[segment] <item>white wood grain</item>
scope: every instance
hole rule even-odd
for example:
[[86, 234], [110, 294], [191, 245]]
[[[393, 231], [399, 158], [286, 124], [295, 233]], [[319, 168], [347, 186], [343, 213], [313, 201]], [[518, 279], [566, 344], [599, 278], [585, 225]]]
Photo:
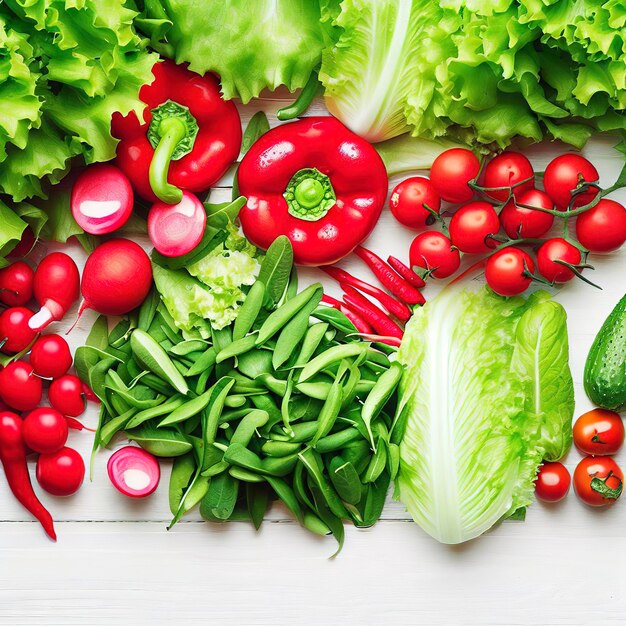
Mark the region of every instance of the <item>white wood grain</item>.
[[[626, 500], [603, 512], [585, 508], [573, 495], [557, 506], [533, 505], [525, 523], [506, 523], [466, 546], [451, 548], [437, 544], [414, 526], [400, 503], [389, 501], [378, 526], [366, 532], [347, 527], [346, 547], [337, 559], [327, 560], [334, 550], [333, 540], [314, 538], [290, 521], [284, 507], [274, 506], [259, 534], [246, 524], [213, 525], [200, 522], [197, 512], [187, 516], [171, 533], [164, 530], [170, 515], [167, 504], [168, 463], [163, 464], [162, 484], [154, 496], [143, 501], [130, 501], [114, 490], [105, 474], [107, 452], [97, 456], [95, 480], [70, 499], [42, 496], [58, 523], [59, 544], [51, 544], [1, 483], [0, 492], [0, 624], [200, 624], [473, 624], [479, 625], [624, 624], [626, 619], [626, 582], [622, 557], [626, 550]], [[597, 269], [593, 278], [603, 286], [602, 292], [575, 280], [556, 295], [568, 312], [572, 372], [575, 380], [577, 416], [592, 407], [581, 386], [585, 358], [597, 330], [626, 288], [626, 250], [591, 258]], [[413, 235], [397, 225], [387, 209], [367, 245], [384, 256], [392, 253], [405, 259]], [[599, 168], [605, 186], [614, 181], [624, 157], [612, 149], [612, 138], [595, 138], [584, 151]], [[539, 171], [563, 146], [542, 144], [528, 151]], [[260, 107], [272, 114], [288, 100], [288, 96], [264, 100], [240, 109], [245, 121]], [[68, 338], [73, 348], [81, 344], [95, 316], [88, 311]], [[88, 458], [92, 435], [72, 432], [70, 442]], [[211, 194], [217, 202], [230, 197], [231, 171]], [[372, 278], [359, 262], [349, 258], [343, 265], [364, 278]], [[302, 271], [302, 283], [323, 279], [319, 270]], [[80, 265], [86, 257], [77, 245], [68, 248]], [[580, 457], [572, 450], [566, 461], [572, 471]], [[83, 421], [94, 426], [96, 413], [92, 406]], [[72, 322], [72, 315], [55, 330], [65, 331]], [[317, 101], [311, 113], [324, 113], [323, 103]], [[432, 298], [438, 287], [429, 286], [425, 295]], [[626, 203], [626, 193], [618, 192], [614, 198]], [[620, 452], [617, 459], [626, 465], [626, 453]]]

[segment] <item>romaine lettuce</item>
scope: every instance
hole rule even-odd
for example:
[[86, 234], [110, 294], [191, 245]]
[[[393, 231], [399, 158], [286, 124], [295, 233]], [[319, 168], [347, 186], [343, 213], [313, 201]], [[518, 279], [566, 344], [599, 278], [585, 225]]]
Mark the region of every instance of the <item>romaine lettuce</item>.
[[436, 298], [417, 311], [408, 325], [398, 357], [406, 368], [400, 390], [399, 423], [405, 423], [397, 485], [400, 497], [417, 523], [434, 538], [444, 543], [459, 543], [477, 537], [499, 521], [532, 502], [537, 468], [544, 458], [555, 459], [564, 455], [571, 444], [571, 422], [573, 411], [573, 386], [568, 364], [568, 348], [565, 314], [561, 306], [547, 300], [547, 294], [539, 292], [527, 298], [502, 298], [484, 289], [477, 292], [448, 287]]

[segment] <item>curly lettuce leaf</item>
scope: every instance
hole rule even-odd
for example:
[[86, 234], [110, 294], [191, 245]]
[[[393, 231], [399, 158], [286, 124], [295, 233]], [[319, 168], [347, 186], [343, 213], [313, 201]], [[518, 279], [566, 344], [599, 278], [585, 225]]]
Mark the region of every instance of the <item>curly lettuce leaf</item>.
[[7, 205], [0, 201], [0, 268], [7, 264], [4, 258], [17, 244], [20, 240], [23, 232], [26, 227], [26, 223], [17, 216]]

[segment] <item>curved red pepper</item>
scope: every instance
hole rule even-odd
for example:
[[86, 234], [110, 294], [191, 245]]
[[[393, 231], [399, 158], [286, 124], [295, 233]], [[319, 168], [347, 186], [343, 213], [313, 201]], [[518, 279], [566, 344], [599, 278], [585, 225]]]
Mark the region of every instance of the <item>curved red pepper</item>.
[[295, 263], [313, 266], [333, 264], [348, 254], [369, 235], [379, 218], [387, 194], [388, 180], [384, 164], [373, 146], [332, 117], [311, 117], [277, 127], [263, 135], [250, 149], [241, 162], [238, 172], [239, 190], [248, 200], [239, 215], [245, 235], [259, 247], [266, 249], [278, 235], [287, 235], [292, 242]]
[[[181, 200], [181, 189], [199, 193], [208, 189], [224, 175], [230, 165], [239, 157], [242, 135], [240, 118], [234, 102], [222, 100], [218, 78], [211, 74], [201, 76], [166, 59], [153, 65], [154, 82], [142, 87], [139, 94], [140, 98], [146, 105], [141, 123], [133, 111], [125, 117], [116, 112], [112, 119], [112, 134], [120, 140], [117, 149], [117, 164], [129, 178], [135, 191], [145, 200], [153, 202], [160, 199], [173, 205]], [[167, 124], [171, 122], [175, 126], [173, 136], [169, 137], [170, 147], [164, 146], [158, 167], [162, 180], [160, 185], [151, 184], [150, 168], [156, 151], [148, 137], [154, 110], [159, 109], [158, 116], [162, 132], [167, 131]], [[164, 105], [170, 102], [180, 105], [177, 111], [191, 116], [191, 125], [186, 128], [180, 124]], [[191, 151], [177, 159], [167, 158], [167, 152], [173, 151], [187, 139], [192, 144]], [[170, 195], [163, 195], [162, 187], [169, 187], [165, 193]], [[197, 123], [197, 134], [193, 137]], [[153, 126], [154, 134], [159, 130]]]

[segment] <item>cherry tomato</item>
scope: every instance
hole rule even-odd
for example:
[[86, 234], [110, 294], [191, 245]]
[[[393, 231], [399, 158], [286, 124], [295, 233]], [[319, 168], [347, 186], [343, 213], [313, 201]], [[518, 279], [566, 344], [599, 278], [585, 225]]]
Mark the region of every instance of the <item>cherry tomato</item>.
[[29, 319], [35, 314], [25, 307], [12, 307], [5, 310], [0, 316], [0, 341], [5, 340], [1, 348], [2, 352], [9, 354], [15, 354], [27, 348], [36, 336], [36, 332], [31, 329], [28, 324]]
[[573, 436], [575, 445], [581, 453], [589, 455], [615, 455], [624, 442], [625, 430], [622, 420], [618, 414], [612, 411], [598, 408], [590, 411], [580, 416], [575, 423], [573, 429]]
[[[534, 188], [534, 171], [530, 162], [522, 153], [511, 151], [505, 151], [492, 159], [485, 167], [483, 182], [487, 195], [502, 202], [506, 201], [511, 195], [517, 196]], [[505, 188], [503, 189], [487, 189], [489, 188]]]
[[460, 263], [460, 255], [457, 249], [453, 248], [450, 239], [443, 234], [437, 231], [432, 231], [419, 234], [413, 241], [410, 248], [410, 262], [412, 267], [419, 267], [429, 270], [434, 277], [439, 278], [446, 278], [453, 274], [458, 270]]
[[451, 219], [449, 226], [451, 242], [461, 251], [468, 253], [484, 253], [498, 245], [492, 240], [487, 239], [488, 235], [494, 235], [499, 232], [500, 224], [497, 213], [492, 205], [484, 201], [475, 201], [467, 204], [458, 209]]
[[532, 282], [532, 277], [528, 275], [533, 273], [535, 268], [532, 258], [520, 248], [508, 247], [494, 253], [487, 261], [485, 275], [487, 283], [494, 292], [503, 296], [511, 296], [518, 295], [524, 292]]
[[537, 498], [546, 502], [557, 502], [565, 498], [569, 491], [571, 480], [570, 474], [565, 466], [559, 462], [546, 462], [540, 467], [535, 484], [535, 493]]
[[430, 180], [424, 177], [410, 177], [398, 184], [392, 192], [389, 203], [391, 211], [398, 222], [410, 229], [421, 230], [434, 221], [433, 215], [425, 206], [439, 214], [441, 203], [441, 199]]
[[[572, 199], [572, 193], [578, 187], [581, 182], [597, 182], [599, 178], [597, 169], [585, 158], [577, 154], [569, 153], [557, 157], [549, 163], [544, 173], [543, 181], [545, 190], [555, 203], [559, 210], [566, 210]], [[577, 194], [572, 207], [578, 207], [590, 202], [598, 192], [598, 187], [592, 187], [583, 193]]]
[[72, 358], [69, 346], [65, 340], [61, 336], [54, 334], [50, 334], [38, 338], [31, 349], [30, 360], [36, 374], [41, 377], [57, 379], [67, 373], [72, 364]]
[[24, 441], [29, 448], [34, 451], [43, 454], [48, 454], [56, 452], [64, 447], [67, 440], [69, 431], [67, 422], [65, 418], [61, 413], [54, 409], [49, 407], [42, 407], [36, 409], [27, 415], [23, 422], [23, 433]]
[[77, 417], [84, 413], [85, 409], [85, 401], [82, 384], [79, 378], [75, 376], [66, 374], [52, 382], [48, 391], [48, 396], [52, 406], [66, 416]]
[[442, 199], [454, 203], [466, 202], [474, 198], [474, 191], [469, 187], [468, 183], [477, 177], [480, 170], [480, 162], [474, 153], [464, 148], [453, 148], [445, 151], [434, 160], [430, 173], [430, 180]]
[[609, 505], [615, 502], [621, 496], [623, 481], [623, 474], [621, 469], [611, 457], [595, 457], [587, 456], [579, 462], [574, 472], [574, 488], [579, 498], [587, 505], [597, 507]]
[[68, 496], [77, 492], [83, 482], [85, 473], [85, 467], [83, 459], [77, 451], [68, 447], [64, 447], [60, 450], [50, 454], [41, 454], [37, 462], [36, 476], [39, 483], [44, 490], [55, 496]]
[[0, 396], [5, 403], [14, 409], [20, 411], [29, 411], [33, 409], [40, 403], [42, 395], [42, 382], [40, 378], [35, 375], [32, 366], [29, 364], [18, 360], [7, 365], [0, 373]]
[[550, 197], [543, 191], [536, 189], [532, 189], [521, 193], [517, 198], [512, 198], [501, 211], [499, 216], [503, 229], [511, 239], [524, 238], [540, 238], [553, 226], [554, 215], [537, 210], [530, 209], [519, 205], [533, 206], [553, 210], [554, 205]]
[[570, 243], [561, 238], [553, 238], [547, 240], [539, 249], [537, 253], [537, 264], [540, 274], [550, 282], [559, 283], [565, 283], [572, 279], [575, 275], [572, 270], [556, 261], [563, 261], [575, 266], [581, 263], [581, 254], [580, 250]]
[[16, 307], [25, 305], [33, 298], [33, 288], [34, 272], [28, 264], [22, 261], [17, 261], [0, 270], [0, 302], [8, 306]]
[[608, 252], [620, 248], [626, 241], [626, 207], [610, 199], [602, 198], [594, 207], [579, 215], [576, 220], [576, 233], [578, 241], [587, 249], [593, 252]]

